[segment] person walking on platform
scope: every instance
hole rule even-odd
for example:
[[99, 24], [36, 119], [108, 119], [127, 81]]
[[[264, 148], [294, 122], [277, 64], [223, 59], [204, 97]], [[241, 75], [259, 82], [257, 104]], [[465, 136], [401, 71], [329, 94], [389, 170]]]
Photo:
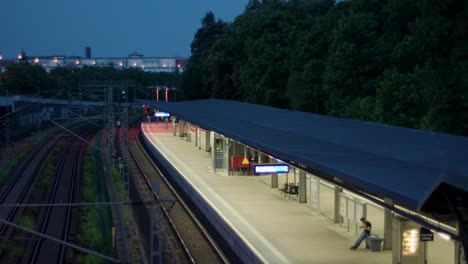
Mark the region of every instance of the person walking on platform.
[[370, 222], [365, 219], [367, 218], [361, 217], [360, 220], [362, 222], [362, 226], [359, 228], [363, 228], [363, 232], [361, 234], [358, 238], [354, 245], [349, 249], [353, 250], [356, 250], [362, 242], [365, 239], [370, 235], [372, 226]]

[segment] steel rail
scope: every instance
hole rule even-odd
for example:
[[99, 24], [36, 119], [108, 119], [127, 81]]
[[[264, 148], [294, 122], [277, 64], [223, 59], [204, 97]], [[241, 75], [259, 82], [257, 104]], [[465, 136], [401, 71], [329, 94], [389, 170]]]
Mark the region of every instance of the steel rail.
[[[164, 182], [171, 192], [176, 198], [177, 202], [181, 205], [184, 210], [189, 216], [194, 223], [197, 228], [202, 234], [212, 249], [216, 254], [221, 262], [225, 263], [229, 263], [228, 259], [224, 255], [210, 235], [196, 216], [191, 210], [188, 205], [184, 202], [182, 198], [168, 180], [164, 174], [152, 160], [150, 156], [141, 144], [140, 140], [136, 140], [138, 147], [146, 158], [147, 158], [151, 165], [158, 173], [160, 175]], [[161, 199], [156, 193], [152, 193], [157, 202], [159, 202], [166, 218], [169, 221], [171, 228], [175, 233], [177, 238], [182, 245], [184, 251], [187, 255], [192, 263], [196, 263], [186, 243], [182, 238], [171, 218]], [[130, 152], [134, 160], [142, 174], [149, 189], [152, 190], [152, 185], [146, 174], [142, 171], [140, 164], [135, 157], [133, 153], [130, 148]], [[140, 138], [136, 137], [138, 139]]]
[[[137, 158], [136, 158], [134, 153], [129, 149], [129, 152], [134, 161], [137, 166], [136, 166], [140, 172], [143, 177], [146, 184], [156, 201], [158, 203], [159, 203], [166, 219], [168, 221], [172, 231], [173, 231], [177, 239], [177, 240], [181, 245], [183, 249], [184, 253], [191, 263], [195, 263], [194, 257], [193, 256], [189, 249], [184, 240], [178, 231], [175, 225], [170, 217], [168, 212], [167, 211], [163, 202], [161, 202], [159, 195], [154, 192], [152, 192], [152, 186], [148, 178], [141, 168], [141, 165]], [[169, 187], [173, 193], [174, 193], [174, 189], [173, 191], [171, 187]], [[166, 183], [167, 185], [167, 180]]]
[[[4, 201], [8, 196], [16, 184], [21, 178], [24, 172], [28, 167], [31, 162], [37, 154], [38, 151], [49, 143], [49, 141], [45, 140], [38, 145], [38, 146], [33, 149], [25, 160], [21, 165], [15, 172], [15, 174], [13, 178], [8, 184], [8, 185], [5, 190], [1, 195], [0, 200], [0, 204], [4, 202]], [[45, 159], [45, 155], [44, 158], [40, 160], [42, 161]]]
[[[63, 154], [61, 157], [59, 169], [56, 174], [56, 175], [52, 192], [48, 200], [49, 204], [52, 204], [56, 196], [57, 192], [57, 191], [64, 167], [65, 162], [69, 155], [71, 151], [72, 150], [68, 149], [67, 150], [64, 156]], [[35, 263], [39, 254], [39, 251], [43, 241], [42, 237], [36, 241], [34, 251], [30, 259], [30, 263]], [[46, 227], [47, 229], [49, 217], [52, 210], [52, 207], [47, 207], [46, 215], [45, 216], [41, 226], [40, 233], [45, 233]]]
[[51, 240], [55, 242], [64, 244], [79, 251], [80, 251], [99, 257], [103, 258], [116, 263], [121, 263], [121, 261], [117, 259], [113, 258], [107, 256], [91, 250], [81, 247], [71, 243], [54, 238], [38, 232], [32, 229], [28, 228], [22, 226], [5, 220], [0, 218], [0, 223], [2, 223], [32, 234]]
[[[68, 203], [72, 203], [73, 201], [74, 194], [75, 190], [75, 182], [78, 172], [78, 165], [80, 160], [81, 160], [83, 152], [83, 147], [81, 147], [79, 153], [74, 160], [73, 169], [71, 182], [68, 193], [69, 193], [69, 196], [67, 200]], [[62, 231], [62, 241], [67, 241], [68, 233], [70, 222], [72, 207], [68, 205], [67, 210], [66, 217], [66, 221]], [[58, 263], [63, 263], [64, 254], [65, 252], [65, 248], [64, 244], [61, 244], [59, 254], [59, 259]]]
[[[33, 172], [27, 181], [25, 186], [22, 190], [19, 196], [16, 200], [16, 204], [21, 204], [24, 200], [32, 185], [34, 179], [40, 171], [42, 167], [42, 162], [46, 159], [47, 155], [44, 155], [37, 164]], [[23, 175], [25, 169], [21, 171], [23, 172], [19, 174], [18, 173], [18, 177], [14, 179], [14, 183], [11, 188], [8, 189], [8, 193], [7, 193], [2, 201], [3, 202], [10, 193], [16, 183], [21, 179]], [[14, 217], [15, 216], [18, 209], [18, 207], [14, 207], [9, 213], [6, 219], [6, 221], [11, 221]], [[0, 236], [3, 237], [7, 231], [8, 227], [7, 225], [2, 225], [1, 229], [0, 230]], [[26, 169], [29, 165], [29, 160], [26, 164]], [[51, 148], [47, 151], [47, 153], [49, 152]], [[56, 142], [55, 138], [53, 142]], [[34, 156], [34, 153], [31, 155]], [[48, 144], [46, 142], [46, 144], [44, 146]]]

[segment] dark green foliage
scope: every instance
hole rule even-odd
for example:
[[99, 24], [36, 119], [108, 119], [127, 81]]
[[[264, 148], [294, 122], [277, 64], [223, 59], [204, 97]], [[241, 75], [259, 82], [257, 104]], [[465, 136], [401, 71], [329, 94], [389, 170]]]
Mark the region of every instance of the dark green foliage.
[[244, 101], [284, 108], [380, 122], [394, 125], [468, 135], [468, 3], [464, 0], [415, 0], [350, 0], [337, 2], [330, 0], [262, 0], [250, 0], [242, 14], [229, 24], [217, 24], [212, 13], [205, 17], [192, 45], [192, 56], [183, 77], [184, 91], [189, 99], [218, 98]]
[[31, 65], [26, 62], [11, 64], [13, 65], [7, 66], [7, 70], [2, 77], [2, 80], [6, 80], [5, 86], [10, 88], [10, 94], [35, 94], [39, 91], [47, 89], [50, 82], [46, 71], [41, 66], [37, 65]]
[[[112, 235], [111, 230], [113, 225], [110, 208], [106, 206], [85, 206], [82, 210], [82, 220], [80, 224], [80, 232], [77, 238], [82, 245], [90, 249], [95, 250], [103, 254], [115, 256], [115, 252], [112, 248]], [[82, 200], [89, 203], [100, 202], [108, 202], [107, 192], [105, 185], [105, 181], [101, 171], [102, 165], [100, 159], [100, 152], [94, 149], [89, 149], [86, 154], [83, 167], [84, 173], [82, 187]], [[79, 263], [107, 263], [104, 259], [91, 255], [82, 255], [79, 259]], [[100, 142], [100, 136], [93, 141]]]
[[[94, 80], [109, 81], [130, 80], [135, 82], [135, 97], [140, 98], [152, 99], [146, 87], [156, 85], [180, 88], [181, 77], [180, 73], [172, 73], [162, 72], [158, 73], [152, 72], [145, 72], [140, 69], [132, 69], [134, 68], [120, 70], [112, 67], [92, 67], [84, 66], [83, 68], [67, 67], [58, 67], [48, 73], [39, 65], [32, 65], [25, 62], [23, 63], [15, 63], [7, 67], [6, 72], [2, 74], [2, 80], [6, 80], [4, 87], [8, 88], [10, 94], [32, 94], [46, 97], [61, 98], [68, 98], [69, 91], [73, 94], [79, 94], [79, 83], [87, 81]], [[129, 101], [133, 100], [133, 91], [129, 91]]]
[[[191, 49], [192, 55], [188, 61], [181, 85], [181, 89], [184, 97], [188, 99], [199, 99], [213, 97], [211, 93], [211, 88], [207, 79], [202, 77], [204, 71], [209, 71], [212, 63], [223, 63], [222, 61], [216, 62], [212, 62], [212, 56], [208, 57], [209, 53], [208, 52], [218, 38], [220, 36], [224, 34], [227, 24], [221, 20], [216, 21], [213, 13], [209, 11], [202, 20], [202, 27], [198, 29], [191, 45]], [[223, 77], [225, 80], [227, 77]]]
[[[2, 77], [11, 94], [37, 94], [67, 99], [68, 90], [77, 95], [79, 83], [88, 80], [134, 80], [136, 84], [136, 98], [152, 98], [146, 87], [150, 85], [165, 85], [179, 88], [177, 99], [194, 99], [215, 98], [244, 101], [283, 108], [386, 123], [401, 126], [468, 135], [468, 3], [464, 0], [349, 0], [345, 1], [323, 0], [249, 0], [243, 13], [230, 24], [217, 19], [211, 11], [205, 15], [191, 45], [191, 55], [184, 73], [147, 73], [137, 69], [117, 70], [113, 68], [58, 68], [47, 74], [40, 66], [30, 65], [26, 62], [27, 55], [24, 51], [22, 63], [10, 65]], [[130, 100], [134, 97], [130, 91]]]
[[222, 99], [237, 100], [241, 98], [241, 92], [238, 88], [239, 86], [235, 84], [237, 78], [234, 71], [238, 65], [233, 64], [239, 54], [237, 52], [242, 49], [242, 44], [237, 42], [232, 32], [229, 32], [230, 28], [226, 28], [226, 33], [213, 44], [212, 52], [205, 57], [202, 64], [202, 74], [203, 78], [200, 83], [205, 87], [207, 87], [211, 97]]
[[376, 86], [376, 81], [382, 70], [382, 63], [379, 59], [381, 55], [376, 45], [382, 27], [380, 18], [378, 15], [382, 8], [380, 0], [364, 1], [350, 1], [350, 7], [344, 11], [338, 19], [332, 31], [332, 35], [329, 42], [328, 56], [326, 59], [323, 86], [327, 96], [325, 103], [329, 113], [342, 116], [355, 116], [359, 111], [355, 113], [350, 113], [349, 104], [359, 98], [370, 96], [375, 96]]
[[385, 123], [400, 126], [410, 127], [414, 124], [418, 124], [420, 121], [425, 109], [423, 94], [423, 88], [417, 75], [413, 74], [402, 74], [395, 70], [386, 71], [377, 92], [376, 105], [376, 119]]

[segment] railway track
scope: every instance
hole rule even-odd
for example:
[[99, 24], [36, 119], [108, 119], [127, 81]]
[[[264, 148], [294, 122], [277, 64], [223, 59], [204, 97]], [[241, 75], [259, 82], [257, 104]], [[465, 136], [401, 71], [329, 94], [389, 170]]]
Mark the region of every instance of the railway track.
[[[49, 199], [49, 204], [64, 203], [70, 203], [74, 202], [75, 192], [78, 191], [76, 187], [78, 183], [81, 174], [80, 170], [84, 145], [79, 139], [74, 138], [69, 144], [70, 147], [66, 149], [66, 153], [61, 156], [61, 167], [56, 176], [53, 189]], [[52, 237], [58, 238], [62, 240], [67, 241], [71, 218], [71, 212], [72, 208], [69, 206], [64, 206], [56, 207], [48, 206], [45, 213], [44, 220], [41, 225], [40, 232]], [[34, 250], [30, 258], [30, 263], [63, 263], [65, 258], [65, 248], [63, 244], [59, 244], [50, 240], [45, 239], [41, 237], [36, 242], [34, 246]], [[88, 138], [91, 133], [89, 130], [84, 132], [84, 138]]]
[[[24, 203], [37, 187], [32, 187], [43, 166], [44, 161], [51, 151], [53, 146], [57, 144], [65, 144], [64, 149], [60, 156], [58, 169], [51, 191], [44, 191], [41, 193], [48, 193], [47, 198], [42, 197], [41, 203], [67, 203], [72, 202], [78, 191], [78, 181], [80, 172], [83, 143], [74, 137], [68, 136], [63, 136], [68, 134], [63, 132], [38, 147], [37, 151], [32, 154], [25, 162], [26, 166], [21, 167], [8, 185], [4, 190], [1, 197], [4, 204], [20, 204]], [[16, 222], [22, 215], [31, 210], [41, 210], [35, 222], [39, 225], [38, 231], [47, 235], [66, 241], [71, 220], [72, 210], [69, 206], [54, 207], [48, 206], [34, 209], [22, 207], [14, 207], [4, 207], [8, 209], [8, 217], [3, 218], [11, 222]], [[26, 249], [22, 257], [16, 259], [22, 259], [22, 262], [37, 263], [63, 263], [65, 256], [65, 249], [62, 245], [40, 237], [36, 238], [31, 237], [31, 239], [23, 244]], [[0, 230], [0, 235], [4, 238], [12, 237], [17, 233], [22, 233], [4, 224]], [[78, 131], [87, 135], [96, 131], [96, 129], [90, 130], [90, 127], [80, 127]], [[4, 251], [2, 251], [0, 262], [15, 259], [10, 257], [5, 259]], [[2, 213], [5, 214], [7, 210], [2, 209]]]
[[[164, 244], [163, 251], [164, 262], [191, 263], [228, 263], [227, 259], [206, 230], [178, 193], [147, 153], [135, 133], [138, 131], [134, 130], [129, 135], [129, 150], [131, 159], [130, 163], [132, 176], [131, 193], [138, 193], [138, 199], [145, 201], [149, 199], [156, 199], [161, 208], [163, 218], [160, 225], [160, 230], [162, 230]], [[144, 211], [139, 213], [138, 219], [149, 219], [150, 215], [150, 207], [145, 207]], [[153, 193], [151, 184], [155, 182], [159, 184], [159, 193]], [[138, 224], [148, 229], [151, 223], [148, 220]], [[145, 232], [147, 241], [151, 239], [151, 232]], [[158, 237], [152, 237], [157, 241]], [[149, 248], [147, 248], [147, 254], [149, 254]]]
[[[14, 173], [13, 177], [10, 180], [4, 187], [1, 192], [0, 200], [0, 204], [15, 204], [22, 203], [30, 189], [34, 179], [41, 169], [43, 161], [44, 161], [54, 145], [59, 141], [59, 138], [65, 133], [60, 133], [60, 134], [48, 140], [41, 142], [31, 153]], [[0, 218], [11, 222], [19, 207], [3, 207], [0, 211]], [[4, 237], [8, 226], [4, 224], [0, 224], [0, 237]]]

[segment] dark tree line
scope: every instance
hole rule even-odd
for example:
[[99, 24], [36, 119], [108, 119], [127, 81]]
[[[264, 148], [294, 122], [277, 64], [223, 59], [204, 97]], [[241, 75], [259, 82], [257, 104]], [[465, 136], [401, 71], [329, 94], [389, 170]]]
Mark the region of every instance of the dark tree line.
[[[156, 85], [172, 87], [180, 87], [181, 78], [181, 74], [177, 72], [173, 73], [162, 72], [158, 73], [152, 72], [145, 72], [140, 69], [116, 69], [112, 67], [92, 67], [84, 66], [83, 68], [73, 67], [59, 67], [55, 68], [48, 73], [41, 65], [28, 64], [26, 60], [21, 62], [12, 64], [7, 67], [6, 72], [2, 73], [2, 80], [3, 94], [7, 89], [10, 95], [29, 95], [58, 98], [67, 98], [69, 89], [74, 94], [78, 93], [80, 84], [90, 81], [118, 81], [127, 80], [134, 81], [135, 85], [135, 94], [137, 98], [144, 98], [151, 99], [150, 92], [146, 87]], [[133, 93], [129, 93], [129, 99], [133, 99]]]
[[330, 0], [250, 0], [243, 13], [230, 24], [216, 19], [211, 12], [204, 17], [191, 46], [192, 54], [182, 78], [182, 89], [187, 99], [214, 98], [237, 100], [308, 112], [380, 122], [394, 125], [468, 135], [468, 2], [464, 0], [353, 0], [337, 2]]

